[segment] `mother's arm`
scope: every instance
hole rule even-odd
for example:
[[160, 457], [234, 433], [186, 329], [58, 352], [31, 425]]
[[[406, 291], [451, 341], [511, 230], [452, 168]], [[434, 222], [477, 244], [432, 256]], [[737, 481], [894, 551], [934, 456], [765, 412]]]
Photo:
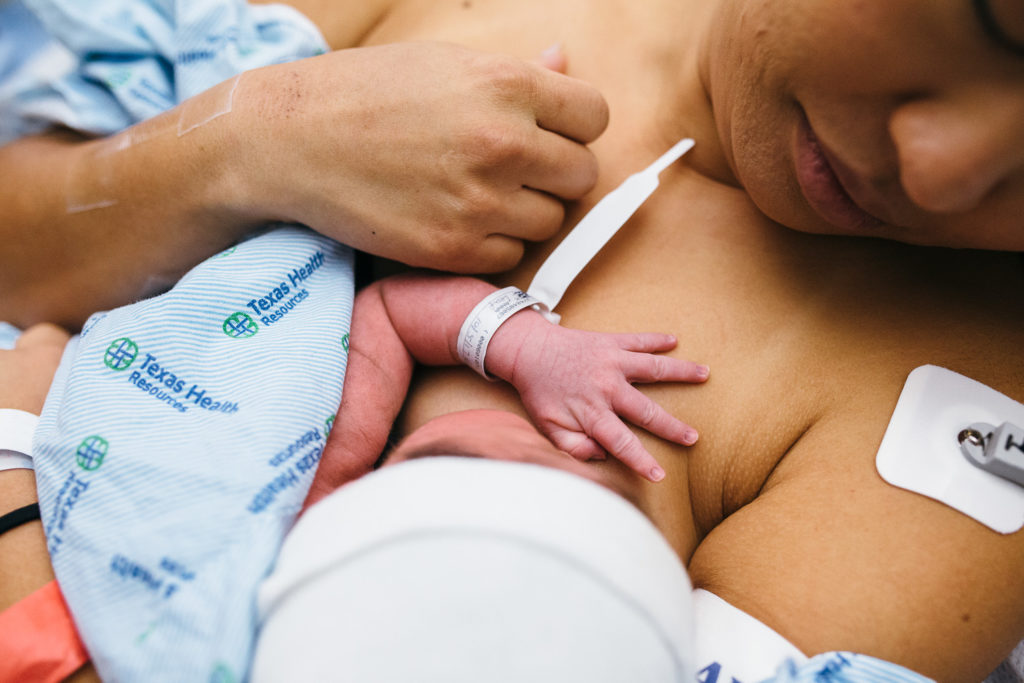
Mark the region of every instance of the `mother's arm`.
[[349, 49], [251, 71], [218, 85], [171, 110], [109, 138], [89, 141], [64, 132], [20, 140], [0, 150], [0, 242], [0, 319], [24, 326], [45, 319], [76, 328], [91, 312], [136, 300], [172, 283], [198, 261], [227, 246], [253, 226], [275, 220], [299, 222], [357, 248], [413, 265], [465, 272], [505, 270], [520, 259], [524, 240], [542, 240], [558, 230], [565, 210], [560, 200], [578, 198], [596, 182], [597, 162], [585, 145], [601, 134], [607, 122], [607, 105], [593, 87], [538, 65], [443, 44], [411, 43]]

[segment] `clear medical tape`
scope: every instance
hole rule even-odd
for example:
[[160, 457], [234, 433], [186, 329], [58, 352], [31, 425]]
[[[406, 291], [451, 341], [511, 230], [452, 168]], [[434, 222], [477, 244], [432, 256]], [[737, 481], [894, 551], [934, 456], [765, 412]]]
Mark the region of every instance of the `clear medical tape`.
[[66, 212], [71, 214], [109, 207], [117, 204], [114, 187], [116, 164], [115, 158], [127, 142], [120, 135], [101, 142], [80, 156], [69, 165], [65, 182], [65, 192]]
[[123, 162], [122, 153], [163, 135], [173, 134], [181, 137], [232, 111], [235, 93], [241, 78], [239, 74], [182, 103], [179, 107], [140, 123], [95, 144], [68, 167], [65, 183], [65, 200], [67, 213], [72, 214], [110, 207], [118, 204], [116, 177]]
[[218, 84], [199, 96], [192, 98], [181, 104], [177, 133], [180, 137], [232, 111], [235, 92], [241, 79], [242, 73], [233, 78]]
[[162, 135], [170, 134], [176, 129], [177, 112], [167, 112], [135, 125], [105, 139], [89, 143], [90, 147], [74, 162], [69, 166], [65, 184], [66, 212], [77, 213], [118, 205], [116, 178], [125, 160], [122, 155], [125, 151]]

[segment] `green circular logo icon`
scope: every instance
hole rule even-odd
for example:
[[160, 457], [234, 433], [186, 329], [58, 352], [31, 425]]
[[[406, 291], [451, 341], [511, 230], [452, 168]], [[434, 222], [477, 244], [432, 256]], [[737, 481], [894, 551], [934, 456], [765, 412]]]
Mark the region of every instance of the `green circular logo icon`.
[[234, 338], [248, 338], [254, 336], [257, 332], [259, 328], [255, 321], [247, 314], [243, 312], [236, 312], [227, 318], [224, 322], [222, 328], [225, 334]]
[[237, 680], [228, 666], [222, 662], [218, 662], [212, 672], [209, 679], [209, 683], [233, 683]]
[[138, 354], [139, 350], [137, 344], [127, 337], [122, 337], [112, 342], [108, 347], [104, 355], [104, 364], [109, 368], [116, 371], [122, 371], [131, 366]]
[[99, 468], [103, 461], [108, 451], [108, 442], [100, 436], [93, 435], [88, 437], [83, 440], [76, 451], [76, 463], [84, 470], [89, 471], [93, 471]]
[[107, 85], [110, 89], [114, 90], [126, 84], [132, 78], [132, 70], [125, 68], [119, 68], [111, 71], [105, 79]]

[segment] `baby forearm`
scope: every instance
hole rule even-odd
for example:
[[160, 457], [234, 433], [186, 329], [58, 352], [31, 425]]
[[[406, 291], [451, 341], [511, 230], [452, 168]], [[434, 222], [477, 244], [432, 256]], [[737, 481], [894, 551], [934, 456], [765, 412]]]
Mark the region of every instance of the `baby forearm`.
[[381, 288], [381, 295], [390, 320], [409, 352], [418, 362], [429, 365], [458, 365], [460, 361], [457, 351], [457, 342], [460, 329], [467, 316], [478, 303], [497, 288], [485, 281], [470, 277], [411, 274], [388, 278], [378, 283]]
[[403, 404], [412, 374], [413, 362], [392, 324], [382, 298], [380, 284], [375, 282], [357, 295], [349, 341], [349, 351], [341, 402], [322, 458], [306, 499], [305, 507], [311, 505], [340, 486], [369, 472], [385, 448], [393, 424]]

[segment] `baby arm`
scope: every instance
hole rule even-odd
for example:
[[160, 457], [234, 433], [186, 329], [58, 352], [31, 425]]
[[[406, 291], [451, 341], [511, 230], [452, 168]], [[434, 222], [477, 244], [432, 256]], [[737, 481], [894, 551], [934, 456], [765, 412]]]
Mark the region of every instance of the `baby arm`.
[[389, 433], [405, 399], [414, 366], [414, 361], [391, 321], [383, 296], [383, 280], [372, 284], [358, 293], [354, 305], [347, 364], [341, 402], [322, 457], [304, 504], [304, 508], [313, 504], [340, 486], [369, 472], [385, 448]]
[[[707, 367], [653, 353], [673, 349], [676, 339], [666, 334], [607, 334], [568, 329], [547, 322], [538, 312], [527, 309], [513, 315], [493, 334], [485, 361], [488, 373], [516, 387], [531, 418], [556, 446], [581, 459], [601, 456], [606, 450], [650, 481], [659, 481], [665, 473], [619, 416], [663, 438], [686, 445], [696, 442], [697, 431], [675, 418], [632, 386], [632, 382], [684, 381], [697, 382], [707, 379]], [[453, 276], [404, 275], [381, 280], [359, 294], [354, 312], [349, 361], [341, 407], [307, 504], [372, 468], [405, 398], [414, 360], [429, 365], [458, 365], [457, 341], [462, 323], [475, 305], [497, 288], [478, 279]]]

